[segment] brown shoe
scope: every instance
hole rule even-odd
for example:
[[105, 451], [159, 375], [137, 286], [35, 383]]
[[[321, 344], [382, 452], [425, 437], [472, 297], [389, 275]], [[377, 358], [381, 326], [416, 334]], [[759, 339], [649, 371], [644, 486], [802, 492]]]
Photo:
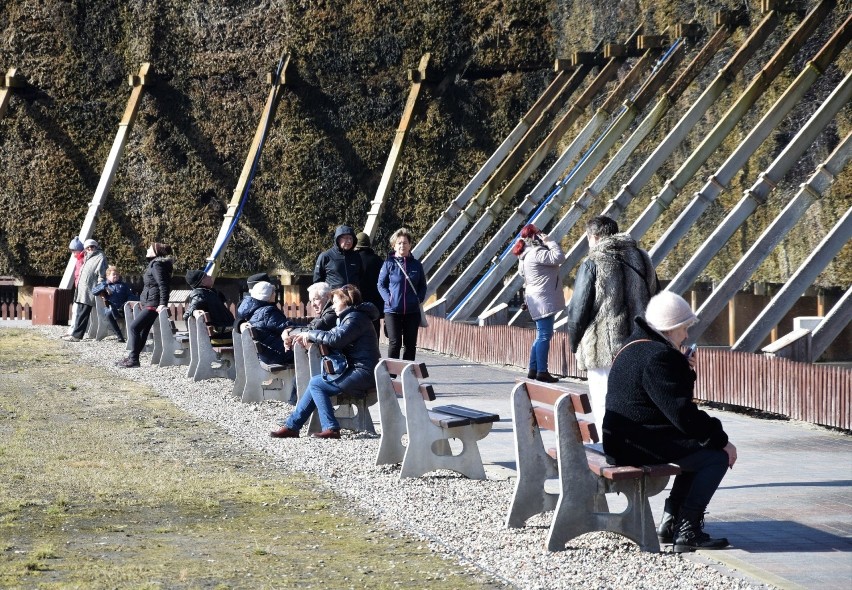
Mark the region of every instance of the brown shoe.
[[328, 439], [341, 439], [340, 430], [327, 429], [322, 431], [311, 434], [311, 438]]
[[270, 436], [273, 438], [299, 438], [299, 431], [291, 429], [285, 426], [278, 429], [270, 432]]

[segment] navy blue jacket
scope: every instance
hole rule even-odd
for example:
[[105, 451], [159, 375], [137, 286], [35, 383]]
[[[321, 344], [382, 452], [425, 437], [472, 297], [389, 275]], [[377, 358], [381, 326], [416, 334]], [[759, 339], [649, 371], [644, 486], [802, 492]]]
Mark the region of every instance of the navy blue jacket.
[[380, 358], [378, 342], [372, 322], [379, 317], [378, 309], [371, 303], [365, 302], [358, 305], [344, 309], [338, 317], [338, 325], [328, 331], [311, 330], [307, 333], [310, 341], [327, 346], [344, 354], [347, 359], [348, 367], [341, 377], [333, 383], [348, 393], [360, 394], [375, 387], [374, 369]]
[[283, 330], [292, 325], [281, 310], [274, 303], [258, 300], [250, 297], [241, 303], [245, 305], [245, 314], [241, 314], [244, 320], [251, 324], [257, 345], [258, 357], [261, 361], [267, 364], [292, 364], [294, 359], [292, 350], [285, 353], [282, 337]]
[[[407, 314], [419, 313], [419, 305], [425, 300], [427, 285], [425, 273], [421, 264], [417, 259], [410, 255], [403, 259], [398, 259], [392, 251], [384, 263], [379, 275], [378, 288], [384, 302], [384, 313]], [[401, 263], [416, 291], [411, 286], [400, 268]]]

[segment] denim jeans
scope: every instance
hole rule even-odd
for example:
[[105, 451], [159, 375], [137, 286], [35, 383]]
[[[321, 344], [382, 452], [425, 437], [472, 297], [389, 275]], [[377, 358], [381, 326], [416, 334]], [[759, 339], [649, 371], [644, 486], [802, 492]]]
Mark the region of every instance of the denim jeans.
[[293, 412], [285, 423], [287, 427], [294, 430], [300, 430], [310, 417], [315, 408], [318, 413], [321, 425], [324, 430], [332, 429], [339, 430], [340, 426], [334, 414], [334, 407], [331, 402], [330, 397], [338, 395], [343, 392], [337, 385], [325, 381], [321, 375], [315, 375], [310, 380], [306, 390], [298, 402]]
[[546, 317], [535, 320], [537, 336], [530, 350], [529, 368], [530, 372], [548, 372], [548, 357], [551, 339], [553, 335], [554, 321], [555, 315], [551, 315]]
[[703, 449], [673, 462], [682, 468], [682, 474], [676, 476], [669, 496], [672, 501], [682, 509], [703, 513], [728, 470], [728, 455], [724, 450], [712, 449]]

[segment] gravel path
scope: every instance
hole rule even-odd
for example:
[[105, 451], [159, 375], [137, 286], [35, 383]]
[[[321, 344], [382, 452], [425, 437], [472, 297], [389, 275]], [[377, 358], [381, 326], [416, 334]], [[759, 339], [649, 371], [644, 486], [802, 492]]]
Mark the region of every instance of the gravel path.
[[[667, 554], [643, 554], [633, 542], [609, 533], [586, 534], [574, 540], [570, 549], [552, 554], [543, 548], [549, 521], [543, 517], [532, 518], [524, 529], [506, 529], [503, 523], [512, 492], [512, 481], [473, 481], [443, 470], [417, 479], [399, 480], [399, 466], [374, 466], [378, 438], [345, 431], [341, 441], [323, 441], [306, 438], [278, 440], [269, 438], [268, 433], [291, 409], [283, 403], [244, 404], [231, 396], [231, 382], [219, 379], [195, 383], [184, 377], [185, 367], [148, 367], [149, 355], [143, 355], [141, 369], [119, 369], [113, 365], [123, 357], [123, 348], [111, 338], [101, 342], [62, 343], [77, 354], [83, 363], [103, 367], [116, 375], [148, 385], [189, 414], [216, 425], [248, 447], [269, 453], [277, 470], [312, 473], [357, 508], [392, 528], [421, 537], [436, 551], [479, 568], [518, 588], [679, 588], [728, 589], [766, 588], [749, 580], [728, 576], [704, 560]], [[59, 326], [38, 327], [43, 333], [56, 340], [65, 330]]]

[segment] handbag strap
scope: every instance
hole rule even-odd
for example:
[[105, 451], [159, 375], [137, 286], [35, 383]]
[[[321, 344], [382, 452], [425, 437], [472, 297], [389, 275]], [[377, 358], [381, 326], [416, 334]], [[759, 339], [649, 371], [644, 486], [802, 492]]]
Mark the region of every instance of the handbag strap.
[[396, 259], [394, 259], [394, 260], [400, 268], [408, 283], [411, 287], [416, 296], [417, 292], [417, 291], [415, 287], [406, 272], [402, 264]]
[[633, 344], [641, 342], [653, 342], [653, 340], [649, 339], [638, 339], [630, 342], [626, 344], [618, 351], [613, 359], [613, 361], [628, 347]]

